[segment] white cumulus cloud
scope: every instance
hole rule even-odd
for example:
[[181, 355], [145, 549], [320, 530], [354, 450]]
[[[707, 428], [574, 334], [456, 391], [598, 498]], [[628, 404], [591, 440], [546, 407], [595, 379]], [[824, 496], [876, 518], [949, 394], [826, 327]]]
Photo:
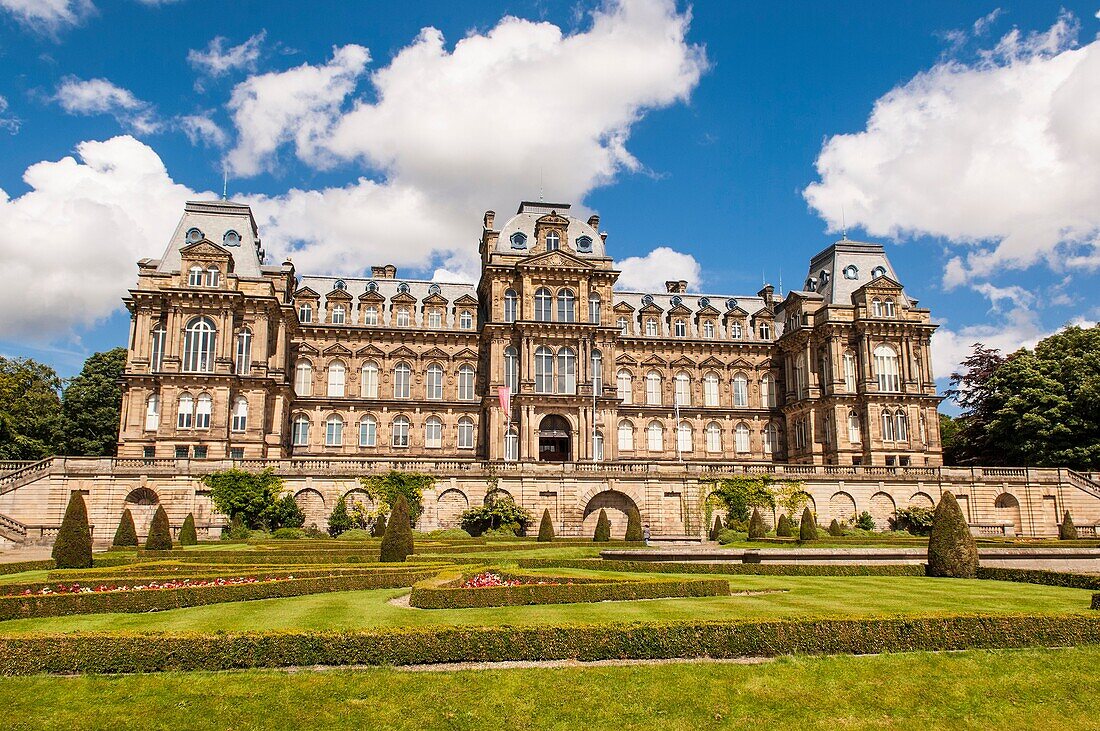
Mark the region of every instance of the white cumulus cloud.
[[0, 95], [0, 128], [7, 131], [12, 134], [17, 134], [20, 128], [22, 121], [17, 116], [6, 114], [9, 106], [7, 99]]
[[37, 32], [55, 36], [59, 31], [78, 25], [96, 10], [91, 0], [0, 0], [0, 8], [13, 16], [20, 24]]
[[67, 113], [78, 115], [111, 114], [123, 126], [139, 134], [148, 134], [158, 131], [162, 125], [157, 119], [152, 105], [139, 99], [131, 92], [103, 78], [83, 80], [72, 75], [62, 80], [54, 98]]
[[628, 257], [616, 262], [616, 267], [622, 272], [616, 284], [617, 289], [634, 291], [657, 292], [665, 291], [665, 281], [684, 280], [689, 281], [689, 287], [698, 288], [700, 284], [701, 270], [699, 263], [692, 255], [676, 251], [668, 247], [657, 247], [644, 256]]
[[241, 44], [227, 47], [227, 38], [218, 36], [211, 40], [204, 52], [193, 49], [188, 52], [187, 59], [193, 67], [210, 76], [218, 77], [236, 70], [255, 70], [261, 51], [261, 47], [266, 36], [266, 31], [262, 30]]
[[224, 147], [228, 141], [228, 136], [222, 128], [207, 115], [189, 115], [178, 118], [177, 122], [193, 145], [200, 144], [217, 147]]
[[1100, 123], [1100, 40], [1076, 47], [1077, 21], [1065, 13], [1047, 32], [1024, 34], [1014, 28], [973, 63], [945, 60], [878, 99], [863, 132], [833, 136], [826, 141], [815, 164], [821, 180], [805, 188], [805, 198], [833, 229], [840, 229], [842, 215], [874, 236], [901, 238], [924, 235], [944, 238], [953, 252], [943, 280], [948, 288], [988, 277], [1004, 268], [1024, 268], [1043, 261], [1055, 269], [1100, 267]]

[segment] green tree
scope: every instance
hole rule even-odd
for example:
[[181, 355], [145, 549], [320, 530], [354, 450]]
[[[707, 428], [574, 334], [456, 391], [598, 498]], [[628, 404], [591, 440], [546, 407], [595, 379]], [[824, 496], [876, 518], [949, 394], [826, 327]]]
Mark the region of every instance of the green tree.
[[479, 536], [488, 531], [501, 529], [510, 530], [516, 535], [523, 534], [533, 520], [531, 513], [517, 504], [508, 493], [499, 490], [489, 493], [483, 505], [465, 510], [460, 517], [460, 526], [472, 536]]
[[136, 527], [130, 510], [126, 508], [123, 512], [113, 540], [112, 545], [116, 547], [136, 547], [138, 544], [138, 539], [136, 531]]
[[360, 477], [360, 483], [376, 506], [373, 517], [380, 514], [390, 514], [398, 496], [404, 496], [408, 505], [409, 515], [413, 525], [419, 522], [423, 509], [423, 492], [434, 485], [436, 478], [424, 474], [392, 470], [384, 474]]
[[940, 441], [943, 452], [944, 465], [957, 465], [962, 464], [963, 454], [962, 456], [963, 443], [960, 434], [959, 420], [939, 412]]
[[631, 506], [627, 512], [627, 524], [625, 536], [625, 540], [629, 542], [641, 542], [643, 538], [641, 519], [640, 513], [636, 507]]
[[304, 512], [296, 501], [293, 494], [288, 492], [273, 501], [265, 511], [262, 518], [268, 529], [272, 531], [282, 528], [301, 528], [305, 520]]
[[203, 483], [209, 488], [211, 501], [219, 512], [230, 517], [231, 521], [238, 518], [250, 529], [261, 529], [266, 527], [266, 520], [277, 496], [283, 492], [284, 485], [282, 479], [275, 475], [270, 468], [258, 473], [252, 473], [236, 468], [228, 469], [201, 477]]
[[553, 542], [555, 535], [552, 520], [548, 509], [544, 509], [539, 528], [538, 537], [538, 542]]
[[120, 347], [108, 351], [95, 353], [86, 360], [80, 373], [69, 382], [62, 395], [62, 425], [59, 452], [67, 455], [88, 456], [115, 456], [118, 437], [118, 426], [122, 395], [121, 383], [126, 362], [127, 352], [125, 348]]
[[834, 518], [830, 523], [828, 531], [830, 536], [837, 537], [843, 536], [843, 530], [840, 525], [838, 521]]
[[723, 525], [720, 516], [716, 514], [714, 520], [709, 537], [709, 540], [717, 542], [719, 533], [723, 530]]
[[1078, 537], [1078, 533], [1070, 515], [1069, 511], [1065, 511], [1062, 523], [1059, 527], [1059, 538], [1062, 540], [1076, 540]]
[[[54, 453], [61, 431], [61, 401], [60, 396], [61, 380], [53, 369], [48, 366], [30, 359], [10, 359], [0, 356], [0, 459], [11, 460], [41, 459]], [[118, 412], [112, 416], [111, 422], [117, 430]]]
[[799, 530], [799, 540], [804, 542], [818, 540], [818, 535], [816, 521], [808, 505], [804, 510], [801, 518]]
[[193, 513], [188, 513], [180, 530], [179, 537], [179, 545], [184, 546], [198, 545], [198, 540]]
[[383, 537], [387, 528], [387, 516], [384, 514], [379, 514], [375, 519], [371, 527], [371, 535], [374, 537]]
[[385, 534], [381, 542], [380, 561], [385, 562], [404, 562], [408, 556], [412, 554], [414, 550], [411, 519], [407, 500], [403, 494], [399, 494], [395, 500]]
[[978, 555], [975, 541], [960, 507], [952, 492], [945, 490], [936, 509], [928, 549], [928, 561], [926, 572], [929, 576], [963, 578], [975, 578], [978, 566]]
[[776, 528], [776, 535], [780, 537], [793, 537], [794, 532], [792, 523], [786, 513], [780, 515]]
[[605, 510], [601, 509], [598, 517], [593, 539], [594, 542], [608, 542], [611, 538], [611, 526]]
[[345, 532], [353, 527], [353, 521], [347, 509], [345, 498], [341, 497], [337, 502], [332, 511], [328, 519], [328, 532], [332, 537], [336, 537]]
[[151, 522], [148, 536], [145, 545], [145, 550], [155, 550], [159, 551], [170, 550], [173, 548], [173, 544], [170, 527], [167, 515], [162, 505], [158, 505], [157, 509]]
[[759, 508], [754, 508], [749, 522], [748, 539], [752, 540], [764, 538], [766, 534], [766, 526], [760, 512]]
[[88, 568], [92, 566], [92, 542], [86, 505], [80, 492], [73, 492], [71, 496], [52, 550], [52, 556], [58, 569]]

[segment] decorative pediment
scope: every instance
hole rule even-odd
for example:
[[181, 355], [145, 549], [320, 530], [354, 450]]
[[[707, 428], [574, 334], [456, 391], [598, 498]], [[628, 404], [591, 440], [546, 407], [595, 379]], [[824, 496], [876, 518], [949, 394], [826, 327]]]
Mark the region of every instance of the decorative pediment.
[[301, 287], [294, 294], [295, 299], [319, 299], [320, 295], [316, 291], [309, 287]]
[[376, 291], [368, 291], [359, 295], [358, 299], [362, 302], [380, 303], [385, 301], [385, 297]]
[[645, 314], [660, 314], [664, 311], [661, 307], [654, 303], [651, 303], [644, 306], [640, 309], [640, 313]]
[[185, 259], [194, 260], [212, 260], [223, 261], [231, 258], [229, 251], [214, 243], [208, 240], [204, 239], [199, 241], [185, 246], [180, 249], [181, 257]]
[[320, 351], [309, 343], [303, 342], [297, 345], [297, 350], [299, 355], [319, 355]]
[[620, 365], [631, 365], [635, 366], [638, 365], [638, 361], [634, 358], [628, 354], [623, 353], [617, 357], [615, 362]]
[[431, 305], [438, 306], [443, 306], [447, 305], [449, 301], [440, 294], [431, 294], [421, 302], [425, 306]]
[[746, 369], [752, 369], [755, 367], [753, 363], [743, 358], [735, 358], [728, 366], [729, 368]]
[[675, 306], [669, 310], [669, 316], [690, 316], [693, 311], [681, 303]]
[[738, 319], [743, 319], [748, 316], [748, 312], [739, 306], [726, 311], [725, 316], [727, 320]]
[[685, 356], [681, 356], [672, 362], [671, 367], [688, 368], [692, 368], [696, 366], [695, 361]]
[[853, 294], [857, 294], [865, 290], [869, 291], [884, 292], [902, 292], [903, 286], [895, 280], [884, 274], [875, 278], [855, 291]]
[[357, 357], [380, 357], [384, 355], [384, 352], [373, 344], [369, 344], [354, 352]]
[[774, 320], [775, 315], [771, 308], [765, 306], [753, 313], [754, 320], [760, 321], [762, 320], [767, 321]]
[[462, 306], [471, 306], [476, 307], [479, 301], [474, 297], [468, 294], [464, 294], [456, 299], [454, 303], [455, 307]]
[[477, 352], [469, 348], [465, 348], [451, 356], [453, 360], [472, 360], [476, 361], [479, 357]]
[[333, 301], [350, 301], [354, 298], [345, 290], [335, 289], [326, 294], [326, 300]]
[[335, 355], [351, 356], [352, 352], [349, 348], [339, 343], [335, 343], [322, 351], [322, 354], [326, 356], [337, 356]]
[[437, 347], [433, 347], [420, 354], [421, 358], [426, 360], [431, 359], [435, 359], [450, 360], [451, 356], [450, 354]]
[[642, 365], [667, 366], [668, 362], [666, 360], [655, 354], [651, 354], [649, 357], [642, 361]]
[[536, 221], [536, 226], [555, 227], [568, 227], [568, 219], [560, 215], [555, 210], [550, 213], [539, 217]]
[[709, 305], [698, 311], [697, 316], [700, 320], [708, 317], [712, 318], [716, 318], [720, 316], [721, 312], [711, 305]]
[[418, 300], [409, 293], [399, 293], [391, 296], [391, 302], [401, 304], [414, 304]]
[[626, 302], [624, 301], [620, 301], [613, 308], [615, 312], [622, 312], [626, 313], [633, 312], [635, 308]]
[[533, 256], [519, 263], [516, 268], [523, 269], [546, 267], [564, 267], [586, 269], [592, 269], [593, 265], [565, 251], [557, 250]]
[[725, 364], [723, 362], [712, 356], [710, 356], [699, 363], [700, 367], [707, 368], [725, 368]]
[[406, 346], [402, 345], [389, 352], [389, 357], [413, 358], [417, 358], [419, 354]]

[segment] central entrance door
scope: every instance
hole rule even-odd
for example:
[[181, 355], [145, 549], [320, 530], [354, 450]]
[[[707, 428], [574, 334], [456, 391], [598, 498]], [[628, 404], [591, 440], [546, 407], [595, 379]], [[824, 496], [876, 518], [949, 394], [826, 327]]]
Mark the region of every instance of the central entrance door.
[[564, 462], [570, 460], [570, 441], [569, 422], [563, 417], [559, 415], [548, 415], [541, 420], [539, 431], [539, 461]]

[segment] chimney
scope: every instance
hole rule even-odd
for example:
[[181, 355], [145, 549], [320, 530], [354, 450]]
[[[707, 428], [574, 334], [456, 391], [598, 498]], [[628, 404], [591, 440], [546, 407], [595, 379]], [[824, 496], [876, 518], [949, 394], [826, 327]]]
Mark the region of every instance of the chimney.
[[667, 293], [674, 294], [681, 294], [686, 293], [687, 287], [687, 280], [671, 280], [665, 282], [666, 289]]
[[605, 244], [607, 239], [608, 233], [605, 231], [599, 233], [602, 242]]
[[495, 212], [491, 210], [487, 210], [484, 215], [483, 221], [483, 225], [484, 229], [488, 230], [492, 230], [494, 225], [495, 217]]
[[773, 301], [774, 288], [771, 284], [767, 284], [756, 294], [763, 299], [766, 305], [771, 305]]
[[599, 215], [593, 215], [587, 220], [588, 225], [594, 229], [598, 230], [600, 219]]
[[395, 265], [385, 265], [381, 266], [371, 266], [371, 277], [375, 279], [395, 279], [397, 271]]

